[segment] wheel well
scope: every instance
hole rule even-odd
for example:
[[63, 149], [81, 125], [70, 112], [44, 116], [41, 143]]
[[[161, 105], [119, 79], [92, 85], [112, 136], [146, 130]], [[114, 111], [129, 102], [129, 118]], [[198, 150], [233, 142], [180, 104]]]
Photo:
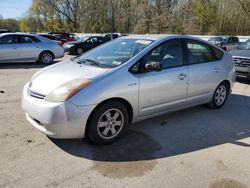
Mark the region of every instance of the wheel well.
[[228, 86], [227, 90], [228, 88], [228, 92], [230, 90], [231, 86], [230, 82], [227, 80], [225, 80], [223, 81], [219, 84], [224, 83]]
[[113, 101], [117, 101], [123, 104], [126, 108], [128, 112], [129, 118], [129, 123], [133, 122], [132, 121], [133, 115], [133, 109], [131, 104], [126, 100], [122, 98], [109, 98], [111, 99], [107, 99], [98, 104], [91, 113], [89, 117], [88, 116], [87, 124], [88, 126], [90, 119], [91, 119], [93, 114], [98, 108], [99, 107], [105, 103], [107, 103]]

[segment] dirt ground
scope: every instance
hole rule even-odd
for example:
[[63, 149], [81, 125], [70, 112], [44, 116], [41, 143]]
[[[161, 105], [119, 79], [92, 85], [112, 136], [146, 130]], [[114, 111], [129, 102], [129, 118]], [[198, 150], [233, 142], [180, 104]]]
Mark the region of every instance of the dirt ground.
[[232, 94], [223, 108], [219, 110], [213, 110], [200, 106], [180, 111], [144, 121], [129, 126], [122, 137], [112, 145], [102, 146], [95, 146], [85, 140], [56, 140], [50, 139], [31, 126], [26, 120], [21, 107], [21, 98], [23, 85], [30, 79], [33, 74], [44, 66], [36, 63], [11, 63], [7, 64], [0, 64], [0, 187], [101, 187], [141, 187], [198, 188], [245, 188], [250, 187], [250, 82], [236, 82]]

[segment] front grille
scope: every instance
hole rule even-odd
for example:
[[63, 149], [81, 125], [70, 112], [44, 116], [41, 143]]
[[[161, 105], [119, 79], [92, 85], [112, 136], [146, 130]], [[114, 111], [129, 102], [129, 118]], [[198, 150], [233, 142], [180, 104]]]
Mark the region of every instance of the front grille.
[[242, 58], [233, 58], [234, 62], [235, 62], [235, 66], [246, 67], [250, 67], [250, 59]]
[[46, 96], [44, 95], [30, 90], [29, 94], [30, 92], [30, 96], [40, 99], [45, 99]]

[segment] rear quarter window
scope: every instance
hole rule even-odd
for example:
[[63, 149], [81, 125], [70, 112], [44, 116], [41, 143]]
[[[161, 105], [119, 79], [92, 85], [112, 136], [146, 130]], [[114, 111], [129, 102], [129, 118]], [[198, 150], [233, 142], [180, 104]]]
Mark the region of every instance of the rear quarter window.
[[216, 61], [222, 58], [223, 54], [224, 53], [220, 50], [215, 48], [210, 45], [199, 41], [189, 39], [187, 40], [187, 44], [188, 54], [189, 64], [196, 64], [209, 62]]

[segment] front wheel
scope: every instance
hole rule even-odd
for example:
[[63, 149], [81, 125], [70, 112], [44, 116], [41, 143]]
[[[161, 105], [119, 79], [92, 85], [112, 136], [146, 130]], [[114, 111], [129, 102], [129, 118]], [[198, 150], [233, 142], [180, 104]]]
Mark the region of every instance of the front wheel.
[[211, 101], [208, 105], [209, 107], [217, 109], [222, 107], [226, 101], [228, 95], [229, 87], [226, 83], [224, 83], [224, 82], [220, 84], [216, 89], [214, 93], [213, 97]]
[[87, 132], [87, 136], [93, 143], [98, 144], [109, 144], [115, 141], [121, 134], [124, 129], [128, 123], [128, 113], [126, 107], [121, 103], [117, 101], [113, 101], [104, 104], [97, 108], [93, 113], [88, 123]]

